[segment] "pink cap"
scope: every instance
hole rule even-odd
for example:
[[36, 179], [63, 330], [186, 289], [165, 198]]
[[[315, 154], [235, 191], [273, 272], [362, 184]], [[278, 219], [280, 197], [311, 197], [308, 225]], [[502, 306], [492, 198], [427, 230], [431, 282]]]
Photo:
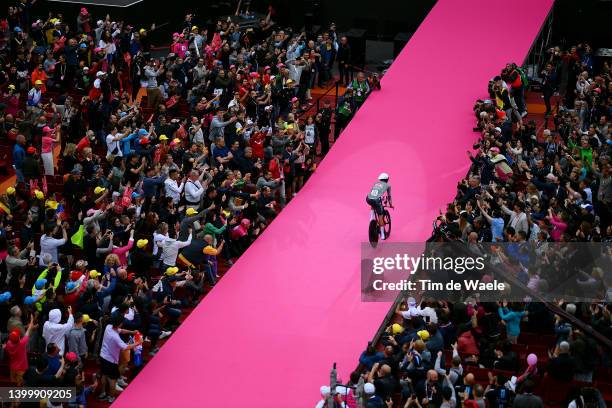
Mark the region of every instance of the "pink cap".
[[180, 34], [176, 32], [171, 35], [174, 37], [178, 37], [179, 35]]
[[46, 127], [42, 127], [44, 128], [42, 129], [43, 133], [49, 133], [53, 132], [53, 129], [48, 126], [44, 126]]
[[295, 102], [299, 100], [298, 99], [297, 97], [293, 97], [291, 100], [291, 102]]
[[253, 78], [258, 78], [260, 77], [259, 73], [255, 72], [251, 72], [250, 75]]
[[102, 51], [102, 49], [103, 48], [98, 47], [94, 48], [94, 52], [95, 52], [97, 53]]
[[65, 356], [66, 360], [70, 362], [74, 362], [78, 361], [78, 357], [76, 353], [72, 352], [67, 352]]
[[96, 210], [94, 209], [89, 209], [86, 213], [88, 217], [89, 217], [95, 214]]
[[80, 13], [84, 15], [87, 15], [88, 13], [87, 9], [85, 8], [81, 8]]
[[268, 66], [265, 66], [264, 69], [264, 71], [268, 70], [272, 67]]

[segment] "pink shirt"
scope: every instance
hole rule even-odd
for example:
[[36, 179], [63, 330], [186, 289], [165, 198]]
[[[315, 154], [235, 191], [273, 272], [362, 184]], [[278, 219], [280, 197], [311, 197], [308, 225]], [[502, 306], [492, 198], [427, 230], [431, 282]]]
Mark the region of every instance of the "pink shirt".
[[41, 152], [44, 153], [48, 153], [52, 151], [55, 140], [54, 138], [46, 136], [43, 136], [42, 141], [42, 147]]
[[179, 58], [184, 58], [187, 50], [187, 45], [183, 42], [178, 42], [171, 45], [171, 52], [176, 54]]
[[112, 249], [111, 253], [115, 254], [118, 256], [121, 265], [127, 265], [127, 255], [128, 251], [132, 248], [134, 240], [130, 239], [127, 245], [122, 247], [117, 247]]
[[567, 224], [553, 214], [550, 220], [554, 228], [551, 232], [551, 237], [552, 237], [554, 241], [560, 241], [560, 239], [567, 228]]

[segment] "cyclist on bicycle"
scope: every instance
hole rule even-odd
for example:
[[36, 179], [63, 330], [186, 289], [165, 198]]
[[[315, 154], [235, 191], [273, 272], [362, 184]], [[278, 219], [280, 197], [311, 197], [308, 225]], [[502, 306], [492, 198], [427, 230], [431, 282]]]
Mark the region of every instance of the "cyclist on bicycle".
[[370, 205], [377, 215], [378, 223], [380, 227], [384, 227], [383, 212], [383, 198], [386, 193], [389, 208], [393, 208], [391, 196], [391, 187], [389, 183], [389, 175], [383, 172], [379, 175], [378, 180], [373, 186], [366, 198], [366, 202]]

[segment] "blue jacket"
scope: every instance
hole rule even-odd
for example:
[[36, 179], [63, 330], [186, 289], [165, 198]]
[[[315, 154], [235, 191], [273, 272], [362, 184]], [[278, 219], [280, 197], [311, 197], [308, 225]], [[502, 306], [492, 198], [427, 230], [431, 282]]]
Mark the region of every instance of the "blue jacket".
[[15, 144], [13, 151], [13, 158], [14, 164], [16, 169], [22, 169], [23, 162], [25, 158], [25, 151], [21, 145], [17, 144]]
[[518, 336], [520, 333], [520, 326], [521, 318], [525, 315], [525, 311], [516, 312], [504, 307], [499, 307], [498, 311], [501, 318], [505, 321], [506, 325], [506, 329], [507, 335], [512, 336]]
[[164, 181], [165, 181], [166, 177], [159, 176], [157, 177], [144, 177], [142, 187], [144, 196], [149, 198], [152, 197], [157, 196], [159, 186], [163, 185]]
[[371, 369], [375, 363], [380, 362], [384, 357], [384, 353], [380, 352], [378, 352], [373, 355], [366, 355], [366, 354], [365, 350], [361, 355], [359, 359], [359, 362], [364, 365], [367, 369], [367, 370], [371, 370]]
[[104, 298], [107, 296], [111, 295], [115, 288], [117, 279], [115, 278], [117, 277], [111, 277], [109, 286], [107, 288], [100, 291], [96, 292], [96, 298], [100, 307], [103, 307], [104, 303]]
[[133, 133], [120, 140], [121, 148], [124, 156], [128, 156], [132, 153], [133, 149], [133, 143], [132, 141], [137, 138], [138, 134], [137, 133]]

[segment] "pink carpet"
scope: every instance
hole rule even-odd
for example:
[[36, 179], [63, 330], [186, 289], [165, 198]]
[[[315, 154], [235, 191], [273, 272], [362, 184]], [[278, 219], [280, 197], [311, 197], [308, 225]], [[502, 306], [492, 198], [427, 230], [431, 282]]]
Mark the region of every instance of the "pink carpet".
[[472, 103], [482, 94], [487, 82], [508, 61], [521, 63], [554, 1], [550, 0], [471, 0], [467, 1], [439, 0], [383, 80], [383, 90], [372, 95], [322, 163], [314, 177], [197, 308], [113, 405], [117, 407], [313, 407], [318, 399], [318, 388], [329, 381], [329, 371], [334, 361], [345, 381], [390, 306], [385, 303], [361, 303], [360, 298], [360, 243], [366, 240], [369, 210], [364, 197], [381, 170], [390, 173], [395, 207], [392, 241], [422, 241], [430, 235], [432, 217], [454, 196], [456, 183], [465, 173], [469, 164], [465, 152], [474, 141]]

